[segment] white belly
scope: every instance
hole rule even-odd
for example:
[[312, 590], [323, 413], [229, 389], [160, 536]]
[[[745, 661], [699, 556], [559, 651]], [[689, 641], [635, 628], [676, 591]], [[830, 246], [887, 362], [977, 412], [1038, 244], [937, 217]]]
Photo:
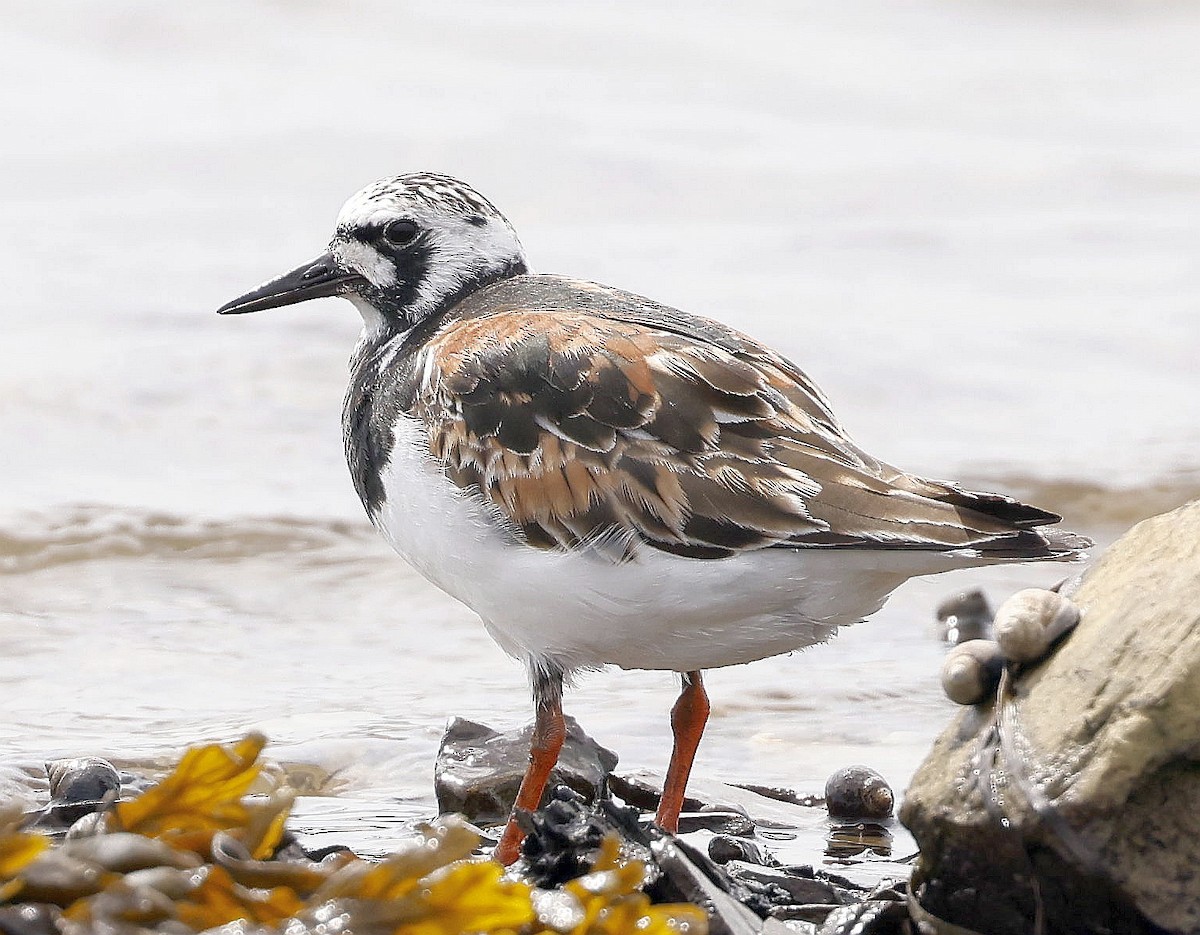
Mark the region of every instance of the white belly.
[[424, 429], [404, 417], [395, 425], [392, 457], [382, 476], [387, 499], [373, 520], [398, 553], [430, 581], [478, 613], [502, 649], [521, 659], [551, 658], [568, 670], [614, 664], [622, 667], [687, 671], [743, 663], [797, 649], [829, 638], [839, 626], [854, 623], [878, 609], [889, 593], [911, 575], [946, 570], [950, 565], [897, 570], [896, 564], [912, 561], [895, 553], [764, 550], [717, 560], [689, 559], [645, 547], [635, 560], [618, 564], [595, 551], [571, 552], [541, 550], [514, 542], [477, 498], [455, 487], [428, 457]]

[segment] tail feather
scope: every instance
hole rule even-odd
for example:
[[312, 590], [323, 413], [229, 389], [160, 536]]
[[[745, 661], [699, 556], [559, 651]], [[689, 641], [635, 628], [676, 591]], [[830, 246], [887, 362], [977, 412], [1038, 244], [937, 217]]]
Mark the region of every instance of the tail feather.
[[1009, 524], [1015, 529], [1012, 536], [1000, 536], [976, 544], [975, 548], [990, 558], [1070, 560], [1081, 558], [1083, 552], [1094, 544], [1091, 539], [1063, 529], [1043, 528], [1061, 522], [1061, 516], [1001, 494], [968, 490], [952, 483], [924, 481], [929, 487], [940, 488], [940, 494], [934, 498], [959, 508], [985, 515]]
[[[828, 529], [796, 536], [775, 547], [923, 551], [939, 551], [989, 561], [1074, 561], [1084, 557], [1084, 550], [1094, 545], [1089, 538], [1050, 526], [1061, 521], [1061, 516], [1001, 494], [968, 490], [952, 483], [929, 480], [897, 471], [883, 479], [901, 499], [880, 498], [887, 506], [874, 514], [878, 531], [834, 526]], [[867, 515], [864, 497], [854, 503], [864, 512], [847, 514], [856, 520]], [[939, 525], [946, 531], [940, 535], [930, 535]]]

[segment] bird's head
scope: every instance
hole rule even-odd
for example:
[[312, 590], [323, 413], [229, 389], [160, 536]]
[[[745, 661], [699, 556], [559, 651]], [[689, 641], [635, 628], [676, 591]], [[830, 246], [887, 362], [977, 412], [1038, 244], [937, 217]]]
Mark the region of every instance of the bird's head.
[[488, 283], [528, 271], [524, 253], [513, 227], [488, 200], [461, 181], [442, 175], [419, 173], [396, 176], [371, 184], [350, 198], [339, 214], [328, 252], [224, 305], [218, 311], [222, 314], [238, 314], [293, 304], [313, 298], [341, 295], [358, 306], [368, 331], [406, 330]]

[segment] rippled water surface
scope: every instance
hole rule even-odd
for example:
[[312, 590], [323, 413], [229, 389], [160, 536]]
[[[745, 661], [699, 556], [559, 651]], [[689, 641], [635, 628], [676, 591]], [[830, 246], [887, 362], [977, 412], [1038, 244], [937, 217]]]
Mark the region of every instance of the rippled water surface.
[[[6, 259], [5, 338], [0, 344], [0, 786], [31, 797], [29, 774], [46, 757], [99, 753], [128, 764], [156, 764], [190, 742], [265, 730], [275, 757], [305, 768], [325, 798], [305, 802], [306, 821], [385, 850], [400, 821], [430, 813], [436, 740], [453, 714], [511, 727], [529, 717], [522, 670], [494, 647], [470, 614], [411, 573], [367, 528], [341, 462], [339, 404], [358, 319], [349, 305], [331, 300], [232, 321], [211, 314], [223, 301], [321, 251], [341, 200], [371, 178], [425, 167], [468, 177], [512, 218], [537, 268], [611, 282], [726, 321], [781, 348], [820, 381], [859, 442], [911, 470], [1033, 496], [1100, 540], [1200, 492], [1200, 126], [1189, 115], [1200, 90], [1196, 6], [1181, 3], [1109, 4], [973, 2], [693, 5], [641, 5], [304, 3], [0, 3], [1, 243]], [[1019, 586], [1053, 583], [1064, 569], [1034, 566], [962, 573], [909, 583], [876, 618], [823, 647], [708, 676], [713, 713], [697, 774], [818, 791], [829, 771], [851, 762], [871, 763], [901, 789], [952, 711], [935, 686], [942, 650], [930, 627], [933, 604], [952, 589], [981, 584], [997, 599]], [[666, 673], [601, 672], [583, 677], [567, 708], [629, 767], [664, 767], [675, 684]]]

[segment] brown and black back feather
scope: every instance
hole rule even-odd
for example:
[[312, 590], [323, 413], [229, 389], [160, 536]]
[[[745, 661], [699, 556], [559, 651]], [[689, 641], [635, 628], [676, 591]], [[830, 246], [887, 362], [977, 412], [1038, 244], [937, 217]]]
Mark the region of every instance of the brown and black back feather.
[[795, 365], [735, 331], [611, 288], [550, 276], [520, 276], [494, 284], [465, 299], [434, 332], [409, 346], [405, 370], [409, 384], [398, 407], [427, 425], [431, 452], [456, 485], [483, 498], [527, 545], [539, 548], [573, 548], [585, 543], [616, 543], [627, 558], [645, 546], [693, 558], [718, 559], [761, 548], [897, 549], [978, 552], [995, 559], [1072, 557], [1088, 540], [1044, 527], [1060, 517], [1002, 496], [908, 475], [867, 455], [846, 436], [819, 390]]

